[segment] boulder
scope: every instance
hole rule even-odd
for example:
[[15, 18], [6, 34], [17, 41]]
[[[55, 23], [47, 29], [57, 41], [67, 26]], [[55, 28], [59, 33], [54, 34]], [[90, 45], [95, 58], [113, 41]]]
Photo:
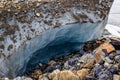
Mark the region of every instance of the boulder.
[[95, 39], [101, 36], [105, 26], [107, 22], [108, 14], [111, 6], [113, 2], [113, 0], [64, 0], [47, 0], [43, 1], [39, 0], [1, 0], [0, 3], [0, 76], [15, 77], [18, 75], [22, 75], [25, 71], [30, 69], [30, 67], [33, 67], [40, 62], [46, 62], [50, 59], [54, 57], [57, 57], [65, 55], [72, 51], [74, 51], [80, 49], [84, 42]]
[[53, 72], [49, 74], [49, 79], [54, 80], [79, 80], [79, 77], [72, 72], [73, 71], [68, 70], [60, 71], [57, 70], [53, 71]]

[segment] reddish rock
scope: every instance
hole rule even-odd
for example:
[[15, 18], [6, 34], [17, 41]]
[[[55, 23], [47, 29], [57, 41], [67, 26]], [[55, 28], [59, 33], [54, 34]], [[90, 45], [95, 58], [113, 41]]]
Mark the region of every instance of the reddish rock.
[[115, 49], [110, 43], [104, 43], [102, 44], [101, 44], [99, 48], [104, 49], [106, 49], [107, 53], [110, 53], [116, 50]]
[[110, 54], [111, 52], [115, 51], [115, 48], [109, 43], [105, 43], [101, 44], [98, 48], [94, 50], [95, 59], [97, 63], [101, 62], [101, 61], [105, 56], [105, 52], [102, 50], [106, 50], [106, 53]]

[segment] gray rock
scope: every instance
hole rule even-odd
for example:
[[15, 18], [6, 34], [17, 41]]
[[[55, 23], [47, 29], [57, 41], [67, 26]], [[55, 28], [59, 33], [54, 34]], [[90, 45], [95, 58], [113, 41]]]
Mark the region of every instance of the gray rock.
[[99, 73], [99, 75], [98, 80], [113, 80], [113, 76], [112, 75], [109, 71], [106, 70]]
[[113, 63], [113, 59], [112, 61], [109, 57], [105, 57], [105, 62], [109, 63], [109, 64]]
[[22, 76], [24, 77], [17, 77], [12, 80], [33, 80], [33, 79], [26, 77]]
[[109, 54], [109, 58], [112, 60], [114, 60], [115, 55], [113, 54]]
[[85, 80], [96, 80], [96, 78], [95, 77], [87, 76]]
[[99, 66], [95, 66], [94, 69], [94, 73], [96, 77], [97, 77], [102, 70], [103, 69]]
[[120, 62], [120, 55], [116, 55], [115, 57], [115, 61], [118, 62]]

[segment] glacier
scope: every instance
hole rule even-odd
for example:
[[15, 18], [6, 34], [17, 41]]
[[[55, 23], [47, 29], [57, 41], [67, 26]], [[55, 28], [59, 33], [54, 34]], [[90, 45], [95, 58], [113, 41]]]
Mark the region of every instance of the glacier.
[[[3, 9], [0, 14], [0, 44], [0, 74], [1, 77], [5, 76], [10, 77], [16, 77], [16, 76], [24, 74], [24, 72], [28, 70], [36, 65], [41, 62], [46, 62], [55, 57], [58, 57], [66, 55], [73, 51], [78, 50], [82, 47], [85, 42], [88, 41], [95, 39], [101, 36], [107, 22], [108, 16], [109, 11], [113, 1], [109, 0], [96, 0], [98, 1], [92, 0], [85, 1], [83, 0], [79, 1], [75, 1], [73, 0], [65, 2], [60, 0], [61, 1], [60, 3], [56, 2], [33, 2], [29, 2], [23, 1], [19, 3], [13, 3], [10, 1], [6, 1], [8, 2], [8, 6], [5, 6], [1, 9]], [[11, 4], [16, 8], [12, 9], [13, 7], [9, 6], [9, 4]], [[19, 8], [18, 6], [20, 6], [20, 10]]]

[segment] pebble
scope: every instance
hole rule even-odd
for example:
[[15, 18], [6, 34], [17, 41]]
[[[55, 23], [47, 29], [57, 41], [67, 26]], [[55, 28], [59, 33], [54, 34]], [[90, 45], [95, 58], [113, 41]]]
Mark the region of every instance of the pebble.
[[67, 60], [64, 64], [64, 67], [65, 69], [69, 69], [69, 67], [70, 69], [69, 64]]
[[95, 66], [94, 69], [94, 74], [97, 78], [98, 75], [102, 70], [100, 66]]
[[48, 65], [54, 65], [56, 62], [54, 60], [50, 60], [52, 61], [48, 62]]
[[60, 70], [56, 69], [58, 70], [55, 70], [51, 73], [48, 75], [49, 79], [53, 79], [52, 80], [55, 78], [56, 78], [56, 80], [58, 79], [55, 77], [59, 76], [60, 72]]
[[68, 60], [68, 64], [72, 66], [76, 64], [78, 61], [76, 58], [71, 58], [73, 59]]
[[116, 50], [115, 49], [110, 43], [104, 43], [102, 44], [101, 44], [99, 48], [104, 49], [106, 49], [108, 54]]
[[111, 66], [109, 69], [109, 71], [113, 74], [117, 74], [118, 72], [116, 71], [118, 71], [117, 67]]
[[117, 74], [113, 75], [113, 80], [120, 80], [120, 75], [115, 75]]
[[98, 49], [95, 49], [93, 53], [94, 53], [95, 59], [97, 63], [100, 63], [105, 56], [105, 54], [102, 50], [101, 48], [96, 48]]
[[45, 73], [44, 75], [40, 75], [38, 80], [49, 80], [47, 76], [46, 75]]
[[109, 63], [109, 64], [113, 63], [113, 59], [112, 61], [109, 57], [105, 57], [105, 62]]
[[120, 61], [118, 64], [118, 69], [120, 69]]
[[41, 13], [36, 13], [36, 17], [37, 15], [39, 18], [40, 14]]
[[9, 80], [9, 78], [4, 78], [4, 80]]
[[49, 79], [52, 80], [79, 80], [79, 77], [69, 70], [59, 71], [60, 70], [57, 70], [53, 71], [53, 72], [49, 74]]
[[107, 69], [111, 67], [111, 65], [109, 63], [105, 62], [104, 64], [104, 68], [106, 68]]
[[112, 73], [106, 70], [104, 71], [102, 71], [99, 73], [98, 80], [113, 80]]
[[33, 78], [38, 79], [40, 77], [38, 76], [42, 74], [43, 73], [39, 70], [38, 70], [34, 71], [34, 73], [32, 75]]
[[34, 80], [28, 77], [22, 76], [24, 77], [17, 76], [19, 77], [17, 77], [12, 80]]
[[99, 63], [100, 65], [104, 65], [105, 61], [102, 59]]
[[120, 62], [120, 55], [116, 55], [118, 56], [115, 56], [115, 60], [116, 62]]
[[98, 80], [96, 78], [91, 76], [88, 76], [84, 79], [87, 80]]
[[82, 66], [83, 65], [82, 67], [86, 68], [90, 68], [94, 66], [95, 59], [93, 55], [91, 54], [87, 54], [83, 55], [80, 59], [79, 62], [83, 62]]
[[117, 55], [120, 55], [120, 50], [116, 50]]
[[112, 60], [114, 60], [115, 55], [113, 54], [109, 54], [109, 58]]
[[79, 70], [78, 69], [77, 74], [80, 78], [82, 80], [84, 80], [89, 73], [87, 69], [81, 69], [83, 70]]

